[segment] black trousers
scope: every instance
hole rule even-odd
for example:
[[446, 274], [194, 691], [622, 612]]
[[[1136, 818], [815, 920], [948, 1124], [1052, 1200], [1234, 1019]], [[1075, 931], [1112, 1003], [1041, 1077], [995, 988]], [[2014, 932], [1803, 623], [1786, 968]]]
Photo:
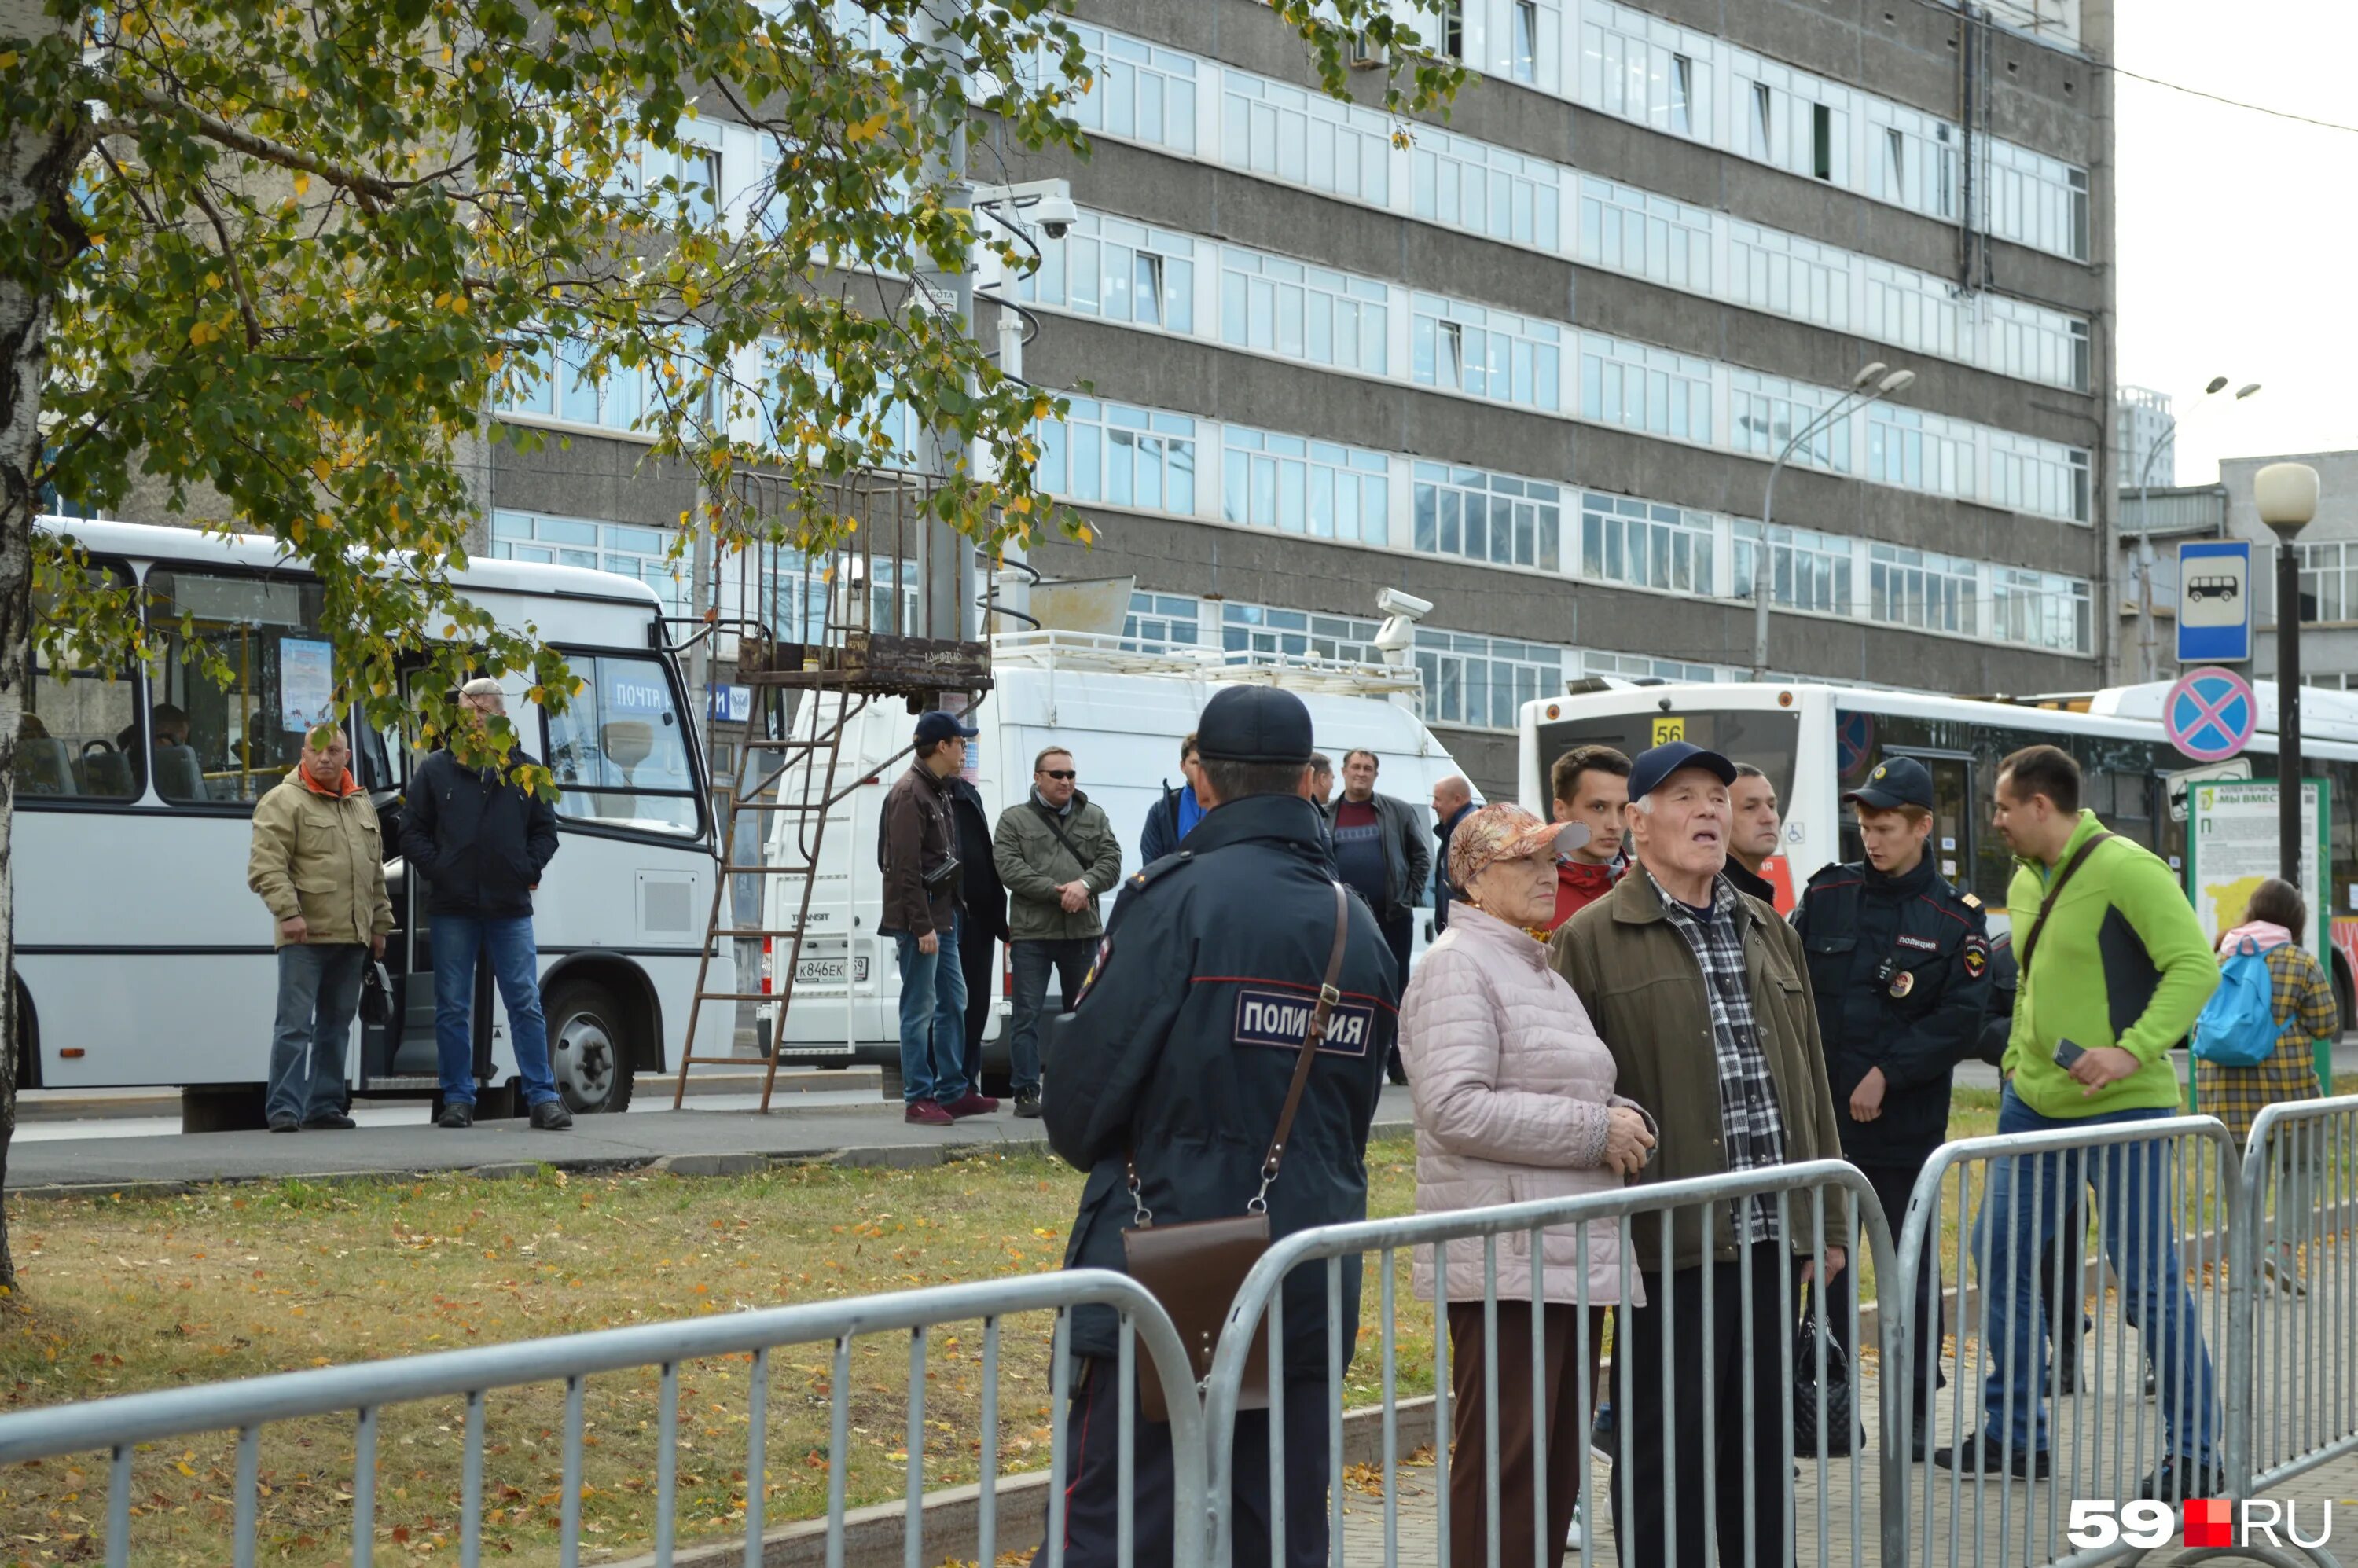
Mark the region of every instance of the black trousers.
[[972, 1093], [982, 1094], [982, 1049], [992, 1006], [1001, 992], [998, 982], [997, 948], [994, 939], [979, 934], [970, 923], [959, 947], [962, 972], [966, 982], [968, 1002], [965, 1022], [964, 1075]]
[[[1918, 1326], [1910, 1377], [1916, 1421], [1920, 1423], [1932, 1407], [1930, 1393], [1945, 1383], [1938, 1366], [1942, 1330], [1937, 1255], [1937, 1226], [1928, 1226], [1923, 1243], [1914, 1320]], [[1859, 1165], [1874, 1191], [1896, 1245], [1898, 1241], [1910, 1195], [1930, 1153], [1913, 1164]], [[1849, 1352], [1853, 1368], [1858, 1364], [1850, 1338], [1851, 1299], [1856, 1285], [1856, 1262], [1860, 1249], [1854, 1247], [1844, 1269], [1833, 1276], [1826, 1294], [1827, 1325], [1834, 1339]], [[1879, 1288], [1884, 1312], [1898, 1310], [1897, 1279]], [[1828, 1215], [1837, 1212], [1830, 1198]]]
[[[1412, 910], [1394, 917], [1379, 920], [1381, 934], [1394, 961], [1399, 981], [1404, 992], [1408, 979], [1414, 933], [1414, 914]], [[1406, 1082], [1402, 1060], [1396, 1042], [1388, 1057], [1388, 1072], [1396, 1082]]]
[[[1127, 1563], [1119, 1558], [1119, 1419], [1117, 1362], [1079, 1357], [1067, 1417], [1069, 1453], [1065, 1502], [1065, 1563], [1072, 1568], [1163, 1568], [1172, 1563], [1175, 1502], [1170, 1425], [1137, 1419], [1133, 1430], [1132, 1555]], [[1326, 1568], [1328, 1554], [1329, 1385], [1321, 1375], [1285, 1381], [1284, 1392], [1285, 1544], [1282, 1568]], [[1273, 1568], [1270, 1543], [1268, 1412], [1239, 1413], [1234, 1444], [1233, 1568]], [[1033, 1568], [1044, 1568], [1047, 1557], [1045, 1541], [1033, 1558]]]
[[[1779, 1385], [1781, 1346], [1791, 1342], [1790, 1322], [1780, 1307], [1779, 1282], [1795, 1266], [1782, 1246], [1759, 1241], [1751, 1248], [1751, 1315], [1744, 1316], [1742, 1261], [1643, 1274], [1646, 1306], [1617, 1309], [1617, 1357], [1627, 1349], [1632, 1379], [1619, 1428], [1611, 1487], [1621, 1568], [1675, 1563], [1681, 1568], [1701, 1568], [1706, 1560], [1704, 1531], [1715, 1530], [1718, 1561], [1727, 1568], [1782, 1563], [1790, 1528], [1784, 1508], [1790, 1442]], [[1714, 1494], [1703, 1493], [1706, 1452], [1704, 1369], [1712, 1368]], [[1747, 1370], [1742, 1349], [1750, 1339], [1753, 1421], [1744, 1421]], [[1747, 1463], [1753, 1511], [1753, 1552], [1746, 1553]], [[1714, 1299], [1708, 1323], [1702, 1309], [1704, 1269], [1711, 1270]], [[1617, 1406], [1624, 1401], [1617, 1368], [1609, 1379]], [[1662, 1390], [1666, 1365], [1673, 1377], [1667, 1406]], [[1666, 1457], [1666, 1413], [1676, 1422]], [[1625, 1465], [1632, 1495], [1624, 1509]], [[1667, 1527], [1676, 1519], [1675, 1543]]]

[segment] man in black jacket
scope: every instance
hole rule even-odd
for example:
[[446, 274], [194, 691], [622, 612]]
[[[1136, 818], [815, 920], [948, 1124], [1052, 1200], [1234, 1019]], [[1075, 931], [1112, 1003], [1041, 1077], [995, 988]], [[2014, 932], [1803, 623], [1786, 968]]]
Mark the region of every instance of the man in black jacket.
[[[1985, 923], [1978, 901], [1942, 880], [1928, 849], [1935, 801], [1931, 773], [1912, 757], [1880, 762], [1862, 786], [1843, 797], [1855, 806], [1866, 859], [1860, 863], [1828, 866], [1812, 879], [1792, 920], [1803, 940], [1844, 1155], [1867, 1175], [1896, 1241], [1917, 1179], [1947, 1132], [1952, 1068], [1977, 1050], [1992, 985]], [[1920, 1270], [1914, 1368], [1914, 1456], [1923, 1460], [1941, 1335], [1935, 1236], [1928, 1229]], [[1836, 1339], [1847, 1342], [1853, 1274], [1846, 1268], [1831, 1281], [1824, 1304]]]
[[966, 1081], [979, 1092], [983, 1082], [982, 1048], [993, 1004], [1000, 993], [997, 945], [1009, 937], [1007, 895], [992, 863], [992, 828], [979, 789], [960, 773], [944, 781], [950, 799], [959, 858], [960, 964], [968, 996], [965, 1016], [964, 1066]]
[[[1076, 1008], [1051, 1028], [1045, 1127], [1056, 1153], [1089, 1173], [1065, 1256], [1065, 1267], [1124, 1269], [1123, 1232], [1150, 1213], [1156, 1226], [1243, 1215], [1253, 1198], [1333, 945], [1336, 902], [1313, 808], [1299, 794], [1312, 738], [1308, 709], [1290, 691], [1236, 686], [1216, 693], [1202, 713], [1199, 754], [1210, 806], [1180, 854], [1152, 864], [1126, 881]], [[1371, 914], [1359, 899], [1343, 900], [1349, 928], [1336, 1007], [1266, 1201], [1271, 1237], [1365, 1217], [1367, 1187], [1364, 1152], [1397, 1020], [1398, 976]], [[1300, 1270], [1283, 1288], [1285, 1562], [1293, 1568], [1327, 1563], [1325, 1478], [1331, 1406], [1324, 1269]], [[1067, 1427], [1075, 1435], [1064, 1559], [1073, 1568], [1109, 1568], [1117, 1562], [1117, 1323], [1108, 1308], [1076, 1310], [1071, 1342], [1081, 1358]], [[1238, 1416], [1235, 1454], [1235, 1562], [1270, 1568], [1268, 1416], [1262, 1411]], [[1171, 1428], [1140, 1422], [1135, 1440], [1135, 1564], [1169, 1563], [1173, 1525]], [[1359, 1266], [1356, 1256], [1342, 1265], [1342, 1324], [1358, 1322]], [[1135, 1152], [1138, 1189], [1127, 1188], [1124, 1160]]]
[[[556, 816], [549, 804], [503, 777], [503, 767], [465, 767], [446, 749], [426, 758], [407, 788], [400, 842], [405, 861], [430, 888], [428, 905], [439, 1076], [443, 1108], [438, 1125], [459, 1130], [471, 1126], [476, 1098], [472, 1038], [474, 980], [479, 956], [487, 952], [509, 1020], [511, 1038], [533, 1129], [560, 1130], [573, 1124], [553, 1080], [539, 990], [531, 895], [558, 848]], [[481, 677], [463, 686], [457, 702], [461, 721], [478, 735], [505, 709], [499, 682]], [[535, 760], [515, 746], [505, 762], [506, 773]]]

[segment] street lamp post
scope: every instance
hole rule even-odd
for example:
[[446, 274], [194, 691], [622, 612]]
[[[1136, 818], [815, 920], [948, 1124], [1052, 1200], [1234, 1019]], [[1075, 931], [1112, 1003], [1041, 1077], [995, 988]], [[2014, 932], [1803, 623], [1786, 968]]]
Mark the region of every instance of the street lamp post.
[[2300, 887], [2302, 769], [2299, 726], [2299, 560], [2294, 548], [2295, 538], [2314, 516], [2320, 490], [2317, 470], [2302, 463], [2282, 462], [2264, 466], [2255, 477], [2255, 499], [2262, 520], [2278, 539], [2277, 600], [2277, 768], [2280, 827], [2280, 876], [2296, 887]]
[[[2148, 450], [2141, 466], [2137, 482], [2139, 496], [2140, 667], [2137, 677], [2144, 682], [2157, 678], [2158, 662], [2152, 583], [2156, 557], [2152, 542], [2152, 524], [2148, 504], [2149, 480], [2157, 461], [2164, 452], [2174, 452], [2174, 439], [2185, 419], [2172, 414], [2166, 432]], [[2213, 376], [2185, 418], [2190, 418], [2229, 384], [2229, 377]], [[2262, 390], [2259, 383], [2250, 383], [2237, 390], [2234, 399], [2239, 403]]]
[[1770, 636], [1769, 599], [1771, 574], [1770, 535], [1775, 489], [1780, 471], [1793, 452], [1812, 437], [1846, 415], [1908, 388], [1917, 377], [1912, 370], [1889, 371], [1882, 362], [1873, 362], [1860, 369], [1844, 396], [1798, 428], [1785, 442], [1771, 465], [1765, 492], [1759, 538], [1756, 546], [1752, 587], [1754, 605], [1754, 637], [1752, 677], [1757, 682], [1767, 679]]

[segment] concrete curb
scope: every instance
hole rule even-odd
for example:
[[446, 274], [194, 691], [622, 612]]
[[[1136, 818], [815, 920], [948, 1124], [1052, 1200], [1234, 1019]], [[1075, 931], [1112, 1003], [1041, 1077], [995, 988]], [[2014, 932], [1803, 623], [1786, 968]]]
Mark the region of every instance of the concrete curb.
[[[920, 1563], [974, 1562], [979, 1552], [980, 1487], [969, 1485], [926, 1493], [922, 1502]], [[895, 1501], [847, 1511], [840, 1530], [843, 1568], [900, 1568], [906, 1561], [907, 1502]], [[1046, 1525], [1050, 1475], [1041, 1470], [1002, 1478], [995, 1489], [995, 1545], [1000, 1553], [1029, 1550], [1043, 1539]], [[828, 1562], [829, 1529], [823, 1519], [799, 1521], [765, 1533], [759, 1560], [763, 1568], [821, 1568]], [[1382, 1454], [1381, 1411], [1371, 1408], [1344, 1413], [1344, 1464], [1381, 1465]], [[1401, 1459], [1434, 1441], [1433, 1400], [1428, 1397], [1401, 1401], [1395, 1408], [1397, 1455]], [[670, 1560], [676, 1568], [732, 1568], [746, 1562], [746, 1545], [741, 1538], [676, 1548]], [[655, 1568], [657, 1558], [646, 1554], [612, 1564], [611, 1568]]]

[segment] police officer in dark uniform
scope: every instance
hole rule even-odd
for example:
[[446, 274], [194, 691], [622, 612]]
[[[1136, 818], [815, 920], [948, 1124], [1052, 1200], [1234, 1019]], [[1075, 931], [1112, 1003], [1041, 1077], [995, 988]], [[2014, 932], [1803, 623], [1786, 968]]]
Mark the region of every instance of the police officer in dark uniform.
[[[1803, 938], [1844, 1153], [1868, 1178], [1897, 1240], [1915, 1183], [1947, 1131], [1952, 1068], [1977, 1052], [1991, 987], [1989, 946], [1980, 902], [1943, 880], [1929, 849], [1935, 800], [1931, 773], [1914, 758], [1898, 757], [1881, 762], [1861, 786], [1842, 797], [1855, 807], [1866, 857], [1862, 862], [1829, 866], [1812, 878], [1792, 920]], [[1937, 1379], [1939, 1282], [1928, 1231], [1917, 1311], [1913, 1453], [1924, 1459], [1926, 1423]], [[1847, 1342], [1853, 1276], [1847, 1268], [1830, 1283], [1826, 1303], [1836, 1338]]]
[[[1152, 862], [1125, 882], [1076, 1006], [1050, 1028], [1045, 1130], [1056, 1153], [1089, 1173], [1065, 1252], [1066, 1268], [1124, 1269], [1123, 1236], [1142, 1208], [1158, 1226], [1246, 1214], [1298, 1059], [1302, 1028], [1282, 1038], [1268, 1019], [1306, 1022], [1334, 946], [1336, 903], [1331, 867], [1316, 812], [1299, 789], [1313, 748], [1312, 719], [1300, 698], [1282, 689], [1238, 686], [1219, 690], [1202, 711], [1197, 741], [1210, 808], [1175, 853]], [[1336, 1005], [1267, 1201], [1271, 1237], [1366, 1217], [1365, 1151], [1395, 1032], [1400, 980], [1374, 914], [1355, 896], [1345, 901], [1350, 927]], [[1324, 1267], [1298, 1270], [1284, 1287], [1285, 1561], [1303, 1568], [1327, 1563], [1327, 1433], [1331, 1406]], [[1113, 1568], [1117, 1562], [1117, 1319], [1109, 1308], [1074, 1312], [1075, 1382], [1065, 1560], [1075, 1568]], [[1138, 1422], [1133, 1493], [1136, 1564], [1170, 1562], [1174, 1499], [1169, 1426]], [[1267, 1413], [1238, 1416], [1235, 1467], [1235, 1562], [1269, 1565]], [[1344, 1262], [1342, 1323], [1358, 1323], [1357, 1258]], [[1125, 1156], [1134, 1152], [1140, 1186], [1135, 1201], [1125, 1184]]]

